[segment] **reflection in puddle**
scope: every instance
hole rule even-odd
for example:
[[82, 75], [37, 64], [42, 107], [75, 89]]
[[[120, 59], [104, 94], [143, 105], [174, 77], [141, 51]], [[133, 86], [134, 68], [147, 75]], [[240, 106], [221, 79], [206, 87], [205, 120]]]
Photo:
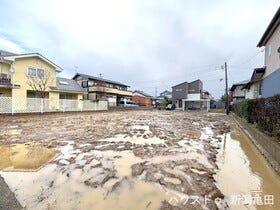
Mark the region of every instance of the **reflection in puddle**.
[[[104, 209], [147, 209], [157, 209], [161, 206], [161, 201], [176, 197], [178, 198], [181, 194], [177, 192], [170, 191], [167, 193], [166, 189], [157, 184], [154, 184], [137, 179], [131, 178], [131, 165], [144, 160], [134, 156], [132, 152], [124, 151], [121, 152], [109, 150], [103, 152], [99, 151], [93, 150], [85, 154], [74, 154], [80, 150], [75, 150], [71, 144], [62, 147], [62, 154], [55, 160], [60, 161], [75, 156], [75, 160], [80, 160], [82, 156], [86, 156], [91, 154], [95, 158], [82, 169], [76, 168], [74, 164], [66, 166], [67, 170], [65, 172], [61, 170], [54, 164], [49, 164], [37, 172], [2, 172], [1, 174], [9, 185], [11, 190], [15, 192], [17, 198], [24, 207], [28, 209], [63, 209], [96, 209], [100, 210]], [[117, 169], [116, 177], [109, 180], [101, 187], [93, 187], [85, 184], [85, 180], [93, 178], [96, 180], [109, 170], [113, 170]], [[96, 167], [96, 162], [100, 163], [103, 167]], [[111, 161], [115, 158], [115, 161]], [[175, 182], [176, 180], [170, 180]]]
[[35, 171], [39, 169], [44, 165], [51, 160], [52, 160], [57, 156], [58, 152], [54, 149], [47, 148], [38, 143], [26, 143], [24, 144], [1, 145], [0, 146], [0, 152], [1, 156], [0, 163], [0, 170], [7, 171]]
[[[163, 163], [172, 160], [180, 160], [195, 159], [212, 169], [212, 166], [204, 155], [198, 151], [203, 151], [203, 146], [196, 140], [187, 140], [181, 141], [169, 150], [173, 153], [169, 155], [159, 155], [148, 158], [141, 158], [134, 155], [133, 150], [116, 151], [112, 150], [95, 150], [93, 149], [83, 152], [83, 148], [90, 145], [83, 144], [78, 146], [74, 141], [68, 141], [66, 145], [60, 147], [60, 156], [39, 171], [35, 172], [1, 172], [1, 174], [22, 205], [27, 209], [96, 209], [100, 210], [105, 209], [159, 209], [163, 200], [169, 200], [175, 197], [179, 199], [183, 194], [179, 191], [164, 187], [157, 183], [147, 182], [140, 177], [136, 178], [132, 176], [132, 165], [146, 161], [155, 164]], [[154, 137], [145, 138], [142, 136], [149, 133], [149, 126], [134, 126], [133, 129], [137, 131], [140, 136], [127, 137], [121, 136], [100, 140], [108, 142], [109, 147], [112, 143], [124, 142], [128, 141], [134, 144], [145, 144], [153, 149], [152, 145], [165, 145], [165, 140]], [[164, 181], [173, 185], [178, 185], [182, 184], [181, 180], [171, 175], [177, 173], [181, 176], [188, 178], [188, 176], [176, 166], [170, 173], [170, 177], [162, 175]], [[36, 152], [41, 155], [42, 150]]]
[[[220, 152], [218, 159], [219, 170], [216, 176], [217, 185], [224, 195], [227, 202], [231, 209], [280, 209], [280, 181], [279, 177], [268, 164], [264, 158], [250, 141], [246, 135], [239, 130], [236, 130], [230, 134], [227, 134], [224, 140], [224, 145]], [[237, 196], [245, 196], [249, 197], [259, 195], [262, 197], [262, 201], [264, 202], [264, 195], [274, 195], [274, 205], [252, 205], [249, 199], [246, 201], [240, 200], [240, 205], [232, 200]]]

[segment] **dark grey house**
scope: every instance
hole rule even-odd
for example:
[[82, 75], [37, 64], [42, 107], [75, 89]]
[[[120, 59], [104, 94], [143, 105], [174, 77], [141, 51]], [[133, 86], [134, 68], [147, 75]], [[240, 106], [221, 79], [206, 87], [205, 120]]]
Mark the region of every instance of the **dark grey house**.
[[[173, 103], [176, 107], [177, 108], [182, 108], [183, 106], [183, 99], [188, 99], [189, 94], [200, 94], [201, 96], [203, 89], [203, 85], [202, 81], [198, 79], [189, 83], [188, 82], [184, 82], [179, 84], [172, 87], [172, 105]], [[201, 97], [202, 96], [198, 97], [201, 98]]]

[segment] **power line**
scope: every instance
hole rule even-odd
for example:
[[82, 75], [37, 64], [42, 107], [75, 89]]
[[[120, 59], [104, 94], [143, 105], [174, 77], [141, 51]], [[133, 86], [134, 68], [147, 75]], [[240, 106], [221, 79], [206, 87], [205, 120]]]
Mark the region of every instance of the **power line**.
[[250, 56], [245, 60], [242, 62], [236, 65], [231, 65], [231, 67], [239, 67], [251, 61], [252, 60], [258, 55], [265, 50], [263, 49], [261, 49], [261, 50], [251, 56]]

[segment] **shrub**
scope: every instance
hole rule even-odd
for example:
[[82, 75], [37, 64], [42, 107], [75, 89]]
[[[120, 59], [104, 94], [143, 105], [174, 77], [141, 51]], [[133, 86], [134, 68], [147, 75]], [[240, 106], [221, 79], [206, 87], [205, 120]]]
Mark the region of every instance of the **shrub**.
[[279, 137], [280, 139], [280, 95], [275, 95], [275, 96], [267, 98], [263, 98], [251, 100], [244, 100], [240, 102], [236, 103], [232, 105], [232, 111], [238, 115], [239, 116], [247, 120], [247, 122], [254, 124], [257, 128], [265, 132], [270, 135]]

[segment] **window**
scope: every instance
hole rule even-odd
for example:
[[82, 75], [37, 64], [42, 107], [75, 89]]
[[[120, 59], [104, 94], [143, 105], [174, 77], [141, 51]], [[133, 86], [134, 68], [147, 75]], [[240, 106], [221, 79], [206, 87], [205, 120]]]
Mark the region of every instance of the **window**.
[[28, 69], [28, 76], [33, 77], [45, 78], [44, 77], [44, 73], [45, 73], [43, 69], [38, 69], [30, 67]]
[[82, 86], [83, 88], [88, 87], [88, 81], [82, 81]]
[[37, 76], [37, 72], [36, 68], [28, 68], [28, 76], [32, 77], [36, 77]]
[[65, 81], [59, 81], [59, 84], [64, 85], [69, 85], [69, 83]]
[[37, 76], [40, 78], [44, 78], [44, 70], [42, 69], [37, 69]]
[[94, 86], [94, 81], [88, 81], [87, 85], [90, 86], [88, 87]]

